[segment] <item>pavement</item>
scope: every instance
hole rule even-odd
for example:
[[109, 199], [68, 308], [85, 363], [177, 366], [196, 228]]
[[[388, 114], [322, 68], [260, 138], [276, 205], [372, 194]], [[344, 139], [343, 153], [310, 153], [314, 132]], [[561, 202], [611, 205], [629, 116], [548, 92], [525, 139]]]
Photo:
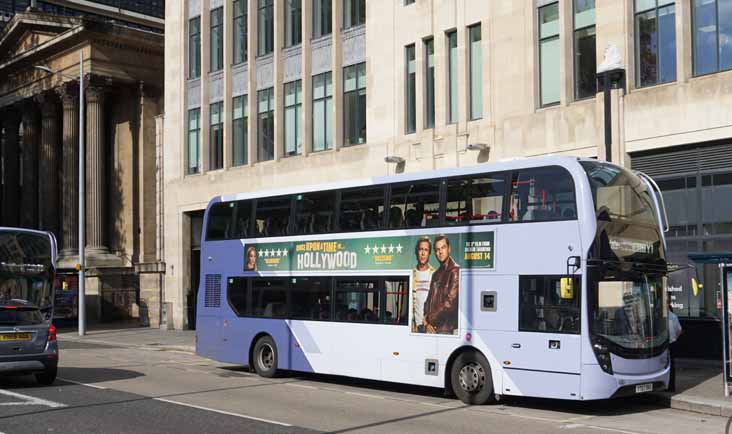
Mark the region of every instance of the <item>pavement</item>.
[[[715, 416], [732, 417], [732, 397], [725, 397], [722, 367], [722, 363], [718, 361], [691, 359], [677, 359], [677, 382], [676, 393], [664, 392], [649, 394], [652, 400], [674, 409]], [[61, 329], [58, 335], [60, 341], [80, 342], [121, 347], [153, 349], [164, 351], [176, 351], [195, 353], [195, 330], [164, 330], [146, 327], [140, 327], [133, 324], [100, 324], [90, 326], [85, 336], [80, 337], [75, 329]]]

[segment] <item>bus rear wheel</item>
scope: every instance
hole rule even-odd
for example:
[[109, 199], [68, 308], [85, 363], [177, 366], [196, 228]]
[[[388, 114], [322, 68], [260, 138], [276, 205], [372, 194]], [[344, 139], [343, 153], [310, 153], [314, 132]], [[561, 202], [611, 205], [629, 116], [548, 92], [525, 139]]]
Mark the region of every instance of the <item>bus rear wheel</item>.
[[486, 358], [481, 354], [475, 351], [466, 351], [456, 357], [451, 369], [451, 382], [452, 388], [455, 394], [462, 402], [472, 405], [481, 405], [494, 402], [495, 397], [490, 366]]
[[264, 336], [255, 343], [253, 355], [253, 362], [255, 370], [260, 377], [271, 378], [275, 376], [277, 372], [277, 361], [278, 356], [276, 344], [270, 336]]

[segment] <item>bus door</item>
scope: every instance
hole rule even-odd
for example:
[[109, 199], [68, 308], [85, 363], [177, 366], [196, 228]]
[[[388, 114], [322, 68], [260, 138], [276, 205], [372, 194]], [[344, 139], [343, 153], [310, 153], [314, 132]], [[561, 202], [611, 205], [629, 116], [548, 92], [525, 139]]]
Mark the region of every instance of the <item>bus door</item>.
[[563, 275], [520, 275], [518, 281], [518, 330], [513, 336], [503, 365], [505, 376], [503, 393], [511, 395], [542, 396], [569, 399], [578, 399], [580, 390], [581, 349], [580, 332], [581, 328], [580, 277], [562, 279]]

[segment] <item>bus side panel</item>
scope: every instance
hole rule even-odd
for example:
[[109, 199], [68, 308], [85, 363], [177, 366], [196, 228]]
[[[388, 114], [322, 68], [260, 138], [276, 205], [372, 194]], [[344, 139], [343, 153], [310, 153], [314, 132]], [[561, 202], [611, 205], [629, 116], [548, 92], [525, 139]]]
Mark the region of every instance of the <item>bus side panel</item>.
[[225, 362], [249, 365], [249, 350], [257, 343], [253, 340], [261, 331], [272, 337], [277, 348], [278, 369], [289, 369], [291, 336], [285, 320], [279, 319], [239, 317], [230, 316], [225, 323], [220, 353], [217, 360]]
[[207, 315], [202, 315], [199, 313], [196, 320], [196, 354], [200, 356], [216, 360], [219, 360], [219, 353], [222, 347], [220, 343], [221, 318], [217, 316]]
[[503, 394], [533, 397], [553, 398], [564, 399], [580, 399], [581, 375], [571, 375], [558, 373], [540, 372], [514, 369], [505, 371], [503, 390]]

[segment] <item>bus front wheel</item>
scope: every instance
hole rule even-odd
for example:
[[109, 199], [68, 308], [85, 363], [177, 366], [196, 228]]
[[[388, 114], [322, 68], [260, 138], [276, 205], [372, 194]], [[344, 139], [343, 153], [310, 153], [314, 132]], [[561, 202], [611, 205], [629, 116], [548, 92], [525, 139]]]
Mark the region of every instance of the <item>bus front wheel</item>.
[[473, 405], [480, 405], [495, 402], [495, 397], [490, 366], [486, 358], [478, 352], [474, 351], [467, 351], [458, 355], [454, 361], [451, 370], [451, 383], [453, 391], [462, 402]]
[[263, 377], [270, 378], [275, 377], [277, 370], [277, 357], [278, 357], [276, 344], [270, 336], [264, 336], [256, 342], [253, 353], [254, 357], [253, 363], [257, 374]]

